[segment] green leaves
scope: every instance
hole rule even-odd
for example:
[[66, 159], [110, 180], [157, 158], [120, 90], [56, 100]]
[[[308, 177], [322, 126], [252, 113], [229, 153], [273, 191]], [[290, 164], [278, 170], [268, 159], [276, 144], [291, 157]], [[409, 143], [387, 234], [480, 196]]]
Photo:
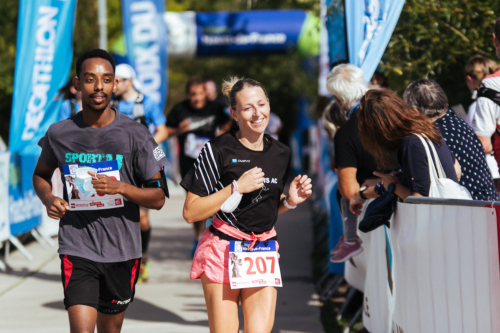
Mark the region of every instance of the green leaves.
[[492, 37], [493, 26], [497, 16], [494, 11], [500, 7], [500, 0], [484, 1], [450, 0], [445, 1], [427, 0], [407, 0], [393, 35], [381, 63], [381, 67], [387, 70], [391, 80], [391, 87], [401, 93], [410, 82], [416, 79], [428, 76], [438, 81], [446, 91], [451, 105], [462, 103], [467, 104], [470, 100], [470, 94], [465, 84], [464, 69], [466, 63], [471, 56], [478, 54], [484, 55], [499, 62], [495, 54]]

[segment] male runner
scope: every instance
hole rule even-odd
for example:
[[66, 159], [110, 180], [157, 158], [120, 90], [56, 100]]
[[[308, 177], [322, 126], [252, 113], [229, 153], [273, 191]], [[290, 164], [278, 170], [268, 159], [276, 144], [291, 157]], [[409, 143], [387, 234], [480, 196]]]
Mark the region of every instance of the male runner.
[[[118, 111], [144, 125], [149, 129], [155, 140], [159, 144], [168, 139], [168, 134], [165, 117], [158, 105], [151, 97], [145, 95], [138, 91], [140, 88], [140, 84], [136, 78], [136, 74], [133, 68], [127, 64], [120, 64], [116, 66], [115, 78], [118, 82], [114, 94], [117, 104]], [[151, 228], [148, 208], [140, 207], [140, 223], [142, 250], [142, 257], [138, 283], [146, 283], [149, 279], [149, 269], [148, 250], [151, 234]]]
[[[183, 179], [193, 165], [204, 145], [211, 139], [226, 132], [230, 129], [232, 121], [229, 115], [225, 111], [226, 106], [219, 103], [208, 100], [205, 83], [200, 77], [191, 77], [186, 84], [186, 92], [188, 99], [176, 104], [169, 113], [167, 119], [167, 127], [169, 132], [169, 136], [176, 135], [178, 136], [180, 150], [179, 158], [180, 172]], [[204, 230], [204, 221], [193, 223], [196, 236], [192, 256], [196, 249], [198, 240], [201, 236]]]
[[[77, 59], [74, 83], [77, 90], [82, 92], [82, 111], [67, 119], [52, 125], [39, 143], [42, 149], [33, 177], [34, 189], [46, 208], [50, 218], [60, 219], [59, 236], [59, 252], [61, 260], [61, 274], [64, 291], [64, 303], [68, 312], [71, 332], [94, 332], [96, 325], [98, 332], [120, 332], [126, 308], [133, 301], [138, 268], [141, 259], [141, 246], [139, 224], [139, 205], [158, 210], [163, 206], [167, 192], [162, 169], [166, 162], [165, 155], [146, 128], [110, 107], [110, 99], [117, 83], [114, 76], [115, 66], [112, 56], [104, 50], [96, 49], [84, 53]], [[87, 199], [78, 201], [68, 196], [67, 188], [63, 198], [52, 196], [50, 180], [56, 167], [60, 169], [62, 180], [66, 187], [64, 176], [76, 177], [74, 184], [82, 189], [80, 198], [93, 188], [97, 192]], [[80, 182], [87, 174], [78, 171], [84, 162], [97, 170], [97, 174], [88, 172], [92, 176], [91, 187]], [[109, 168], [118, 169], [113, 177], [98, 173]], [[113, 200], [105, 200], [106, 195], [118, 198]]]

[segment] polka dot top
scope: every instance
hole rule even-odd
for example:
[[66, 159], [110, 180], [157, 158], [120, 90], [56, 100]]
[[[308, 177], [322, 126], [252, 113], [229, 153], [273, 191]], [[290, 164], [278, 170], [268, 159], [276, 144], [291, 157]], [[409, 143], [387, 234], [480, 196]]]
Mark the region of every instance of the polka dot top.
[[486, 155], [482, 145], [477, 136], [472, 129], [465, 121], [458, 117], [449, 109], [446, 115], [435, 121], [438, 126], [445, 141], [451, 151], [461, 165], [462, 175], [459, 183], [467, 188], [471, 194], [474, 200], [489, 201], [496, 201], [498, 200], [494, 183], [492, 176], [486, 161]]

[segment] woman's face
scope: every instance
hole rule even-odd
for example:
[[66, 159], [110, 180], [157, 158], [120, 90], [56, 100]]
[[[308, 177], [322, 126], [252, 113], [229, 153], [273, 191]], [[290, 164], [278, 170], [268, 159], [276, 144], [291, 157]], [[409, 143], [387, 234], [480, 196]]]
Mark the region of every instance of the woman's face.
[[241, 131], [249, 133], [260, 134], [264, 133], [269, 121], [270, 107], [269, 101], [261, 87], [246, 87], [236, 95], [237, 104], [236, 105], [236, 110], [231, 109], [232, 118], [238, 122]]

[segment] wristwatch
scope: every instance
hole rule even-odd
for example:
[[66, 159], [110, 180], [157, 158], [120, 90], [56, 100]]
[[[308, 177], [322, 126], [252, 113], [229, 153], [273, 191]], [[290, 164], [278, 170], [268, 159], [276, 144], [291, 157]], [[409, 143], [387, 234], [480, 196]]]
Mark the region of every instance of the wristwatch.
[[365, 186], [364, 186], [360, 188], [359, 193], [360, 197], [364, 200], [365, 200], [369, 199], [364, 195], [364, 191], [368, 188]]

